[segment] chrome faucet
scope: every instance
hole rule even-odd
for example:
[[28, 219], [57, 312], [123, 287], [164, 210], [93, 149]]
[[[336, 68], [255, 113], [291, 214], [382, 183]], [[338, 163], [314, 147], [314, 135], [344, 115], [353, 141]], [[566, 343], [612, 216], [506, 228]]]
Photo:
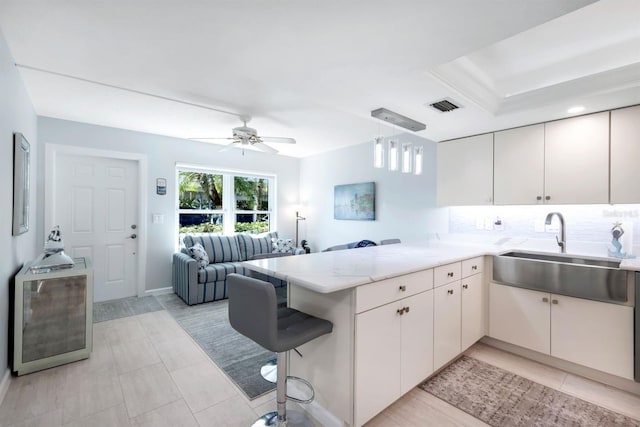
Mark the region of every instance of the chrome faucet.
[[559, 212], [550, 212], [546, 217], [545, 224], [550, 225], [552, 221], [552, 217], [556, 214], [559, 219], [560, 223], [560, 230], [561, 236], [559, 240], [556, 234], [556, 239], [557, 243], [560, 248], [561, 253], [566, 253], [566, 232], [565, 223], [563, 215]]

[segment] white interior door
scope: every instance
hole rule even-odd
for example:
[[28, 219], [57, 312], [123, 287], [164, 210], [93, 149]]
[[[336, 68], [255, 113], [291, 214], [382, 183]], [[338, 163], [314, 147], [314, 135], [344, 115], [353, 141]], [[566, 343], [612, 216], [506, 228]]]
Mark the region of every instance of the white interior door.
[[94, 301], [98, 302], [137, 295], [136, 279], [137, 275], [137, 239], [138, 227], [136, 223], [138, 216], [138, 161], [66, 154], [59, 153], [56, 157], [56, 163], [54, 181], [54, 225], [60, 225], [66, 253], [73, 257], [90, 257], [93, 262], [94, 272]]

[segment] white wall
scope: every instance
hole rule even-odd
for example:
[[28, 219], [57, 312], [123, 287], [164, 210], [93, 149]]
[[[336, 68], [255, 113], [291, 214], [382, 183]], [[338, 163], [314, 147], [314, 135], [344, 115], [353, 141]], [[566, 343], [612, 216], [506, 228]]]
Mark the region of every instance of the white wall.
[[[17, 70], [3, 35], [0, 32], [0, 95], [0, 155], [0, 234], [0, 377], [0, 382], [8, 365], [8, 335], [10, 295], [10, 289], [13, 285], [12, 279], [23, 263], [36, 256], [36, 188], [35, 184], [37, 175], [36, 160], [38, 154], [37, 137], [37, 121], [35, 113], [21, 78]], [[31, 145], [31, 166], [30, 229], [27, 233], [17, 236], [12, 236], [13, 167], [13, 132], [22, 132]], [[0, 384], [0, 402], [2, 397], [2, 384]]]
[[[307, 217], [306, 221], [300, 222], [300, 239], [308, 239], [314, 253], [333, 245], [366, 239], [377, 241], [386, 238], [400, 238], [404, 243], [428, 238], [437, 232], [447, 232], [448, 220], [446, 209], [436, 209], [436, 143], [413, 135], [404, 134], [400, 136], [401, 141], [424, 146], [424, 175], [403, 174], [373, 167], [373, 142], [368, 142], [302, 159], [300, 165], [301, 215]], [[334, 186], [337, 185], [375, 181], [376, 193], [376, 221], [357, 221], [335, 220], [333, 210]]]
[[[295, 225], [293, 205], [298, 201], [299, 160], [295, 158], [273, 155], [247, 150], [243, 156], [240, 150], [219, 151], [219, 146], [204, 143], [88, 124], [43, 117], [39, 117], [38, 122], [40, 150], [44, 154], [46, 144], [61, 144], [107, 150], [140, 153], [146, 155], [148, 166], [147, 189], [148, 193], [147, 220], [147, 247], [146, 290], [171, 286], [171, 257], [175, 247], [176, 215], [175, 203], [176, 197], [175, 168], [176, 162], [194, 164], [215, 168], [262, 173], [276, 175], [277, 183], [277, 201], [278, 207], [276, 227], [282, 237], [293, 237]], [[155, 194], [155, 178], [167, 178], [167, 194], [162, 196]], [[43, 243], [46, 232], [44, 228], [44, 209], [40, 208], [38, 219], [39, 242]], [[39, 192], [38, 206], [44, 207], [44, 176], [38, 181]], [[151, 214], [164, 214], [164, 224], [151, 224]], [[44, 167], [44, 155], [39, 160], [40, 169]]]

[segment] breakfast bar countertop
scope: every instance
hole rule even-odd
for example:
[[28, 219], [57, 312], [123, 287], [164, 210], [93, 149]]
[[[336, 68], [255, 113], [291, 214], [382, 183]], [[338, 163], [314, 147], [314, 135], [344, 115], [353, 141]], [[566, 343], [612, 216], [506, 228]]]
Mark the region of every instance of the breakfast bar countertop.
[[[269, 258], [243, 262], [246, 268], [285, 280], [292, 284], [323, 294], [349, 289], [362, 285], [420, 271], [479, 256], [498, 255], [514, 249], [517, 245], [475, 244], [465, 244], [457, 242], [430, 241], [432, 242], [405, 243], [317, 253], [286, 257]], [[640, 258], [622, 259], [620, 269], [640, 272]]]
[[488, 245], [462, 245], [436, 242], [432, 243], [396, 244], [337, 251], [333, 251], [286, 257], [270, 258], [243, 262], [246, 268], [286, 280], [293, 284], [321, 293], [329, 293], [353, 288], [357, 286], [419, 271], [479, 256], [494, 255], [503, 252], [504, 248]]

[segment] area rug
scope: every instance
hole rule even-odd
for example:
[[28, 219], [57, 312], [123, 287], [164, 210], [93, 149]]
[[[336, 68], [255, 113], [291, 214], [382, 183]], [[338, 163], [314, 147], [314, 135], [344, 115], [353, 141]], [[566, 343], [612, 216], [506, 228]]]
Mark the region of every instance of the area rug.
[[162, 306], [175, 318], [178, 323], [200, 346], [209, 356], [246, 395], [251, 400], [275, 389], [275, 385], [263, 379], [260, 373], [260, 368], [267, 362], [275, 358], [275, 354], [268, 351], [251, 340], [236, 332], [231, 326], [228, 320], [228, 301], [224, 300], [191, 306], [187, 305], [175, 294], [155, 296]]
[[422, 389], [492, 426], [640, 426], [638, 421], [529, 380], [494, 366], [466, 356], [462, 357], [431, 379], [420, 385]]
[[93, 306], [93, 323], [97, 323], [141, 314], [156, 311], [163, 310], [162, 305], [152, 296], [144, 297], [132, 297], [96, 303]]

